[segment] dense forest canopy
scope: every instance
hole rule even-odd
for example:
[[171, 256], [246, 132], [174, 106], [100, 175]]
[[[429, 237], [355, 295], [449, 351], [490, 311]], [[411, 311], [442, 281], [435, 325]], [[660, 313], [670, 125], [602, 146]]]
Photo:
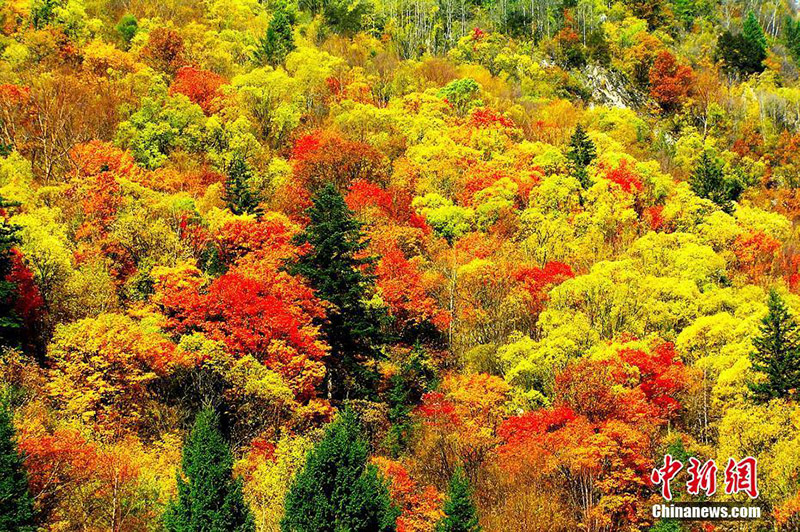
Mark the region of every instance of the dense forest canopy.
[[[748, 524], [709, 522], [704, 530], [796, 530], [800, 525], [800, 169], [800, 17], [789, 0], [0, 0], [0, 530], [443, 532], [700, 530], [700, 524], [653, 518], [650, 506], [664, 501], [650, 474], [668, 455], [683, 462], [715, 460], [721, 472], [729, 458], [757, 457], [762, 520]], [[683, 473], [672, 487], [678, 501], [703, 500], [686, 492]], [[717, 491], [714, 501], [749, 501], [749, 497]]]

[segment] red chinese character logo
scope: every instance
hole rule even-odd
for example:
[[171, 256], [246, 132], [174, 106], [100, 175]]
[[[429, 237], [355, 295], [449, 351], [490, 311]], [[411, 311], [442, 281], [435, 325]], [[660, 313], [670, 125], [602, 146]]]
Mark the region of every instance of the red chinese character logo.
[[701, 489], [707, 496], [711, 496], [716, 492], [717, 484], [716, 475], [717, 471], [717, 467], [714, 460], [709, 460], [702, 464], [698, 459], [691, 457], [689, 460], [689, 466], [687, 469], [690, 478], [687, 482], [687, 490], [689, 494], [698, 495]]
[[673, 459], [668, 453], [664, 458], [664, 466], [661, 468], [653, 469], [650, 478], [654, 485], [662, 484], [662, 496], [667, 500], [672, 500], [672, 495], [670, 487], [670, 481], [674, 479], [683, 466], [681, 462]]
[[747, 457], [738, 462], [730, 457], [725, 470], [725, 494], [735, 494], [740, 492], [744, 492], [751, 498], [756, 498], [758, 495], [757, 478], [757, 459], [752, 457]]

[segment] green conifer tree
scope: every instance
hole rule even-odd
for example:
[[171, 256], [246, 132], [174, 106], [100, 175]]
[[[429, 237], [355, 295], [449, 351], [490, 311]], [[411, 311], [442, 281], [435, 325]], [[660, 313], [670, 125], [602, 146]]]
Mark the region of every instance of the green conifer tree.
[[245, 160], [241, 157], [235, 157], [231, 162], [228, 169], [228, 175], [225, 186], [225, 201], [230, 210], [236, 214], [251, 214], [258, 213], [259, 205], [259, 198], [250, 190], [250, 181], [252, 177], [252, 170]]
[[119, 34], [125, 49], [130, 48], [131, 43], [138, 31], [138, 22], [136, 17], [132, 14], [128, 13], [128, 14], [123, 15], [115, 29]]
[[27, 532], [33, 532], [36, 528], [34, 524], [34, 512], [33, 499], [28, 489], [28, 477], [23, 465], [23, 457], [18, 450], [15, 439], [15, 432], [10, 413], [5, 405], [0, 404], [0, 531]]
[[[12, 257], [11, 250], [18, 242], [17, 232], [18, 227], [8, 223], [4, 215], [0, 219], [0, 345], [16, 346], [20, 344], [19, 332], [20, 324], [19, 318], [14, 309], [17, 290], [15, 283], [9, 281], [8, 277], [12, 270]], [[4, 212], [8, 208], [16, 205], [0, 197], [0, 212]]]
[[800, 328], [787, 307], [775, 290], [771, 290], [768, 297], [768, 312], [760, 327], [760, 336], [753, 340], [755, 350], [750, 356], [753, 371], [763, 374], [766, 380], [748, 384], [753, 398], [758, 402], [764, 402], [777, 398], [788, 398], [800, 389]]
[[797, 63], [800, 62], [800, 20], [795, 21], [792, 17], [787, 16], [785, 20], [784, 31], [784, 40], [787, 48]]
[[394, 532], [398, 512], [392, 505], [387, 486], [374, 465], [368, 465], [368, 450], [355, 414], [347, 409], [327, 429], [325, 437], [308, 455], [304, 468], [296, 477], [287, 495], [285, 503], [285, 515], [281, 523], [282, 532]]
[[762, 52], [767, 53], [768, 45], [766, 36], [754, 12], [751, 9], [748, 13], [743, 25], [743, 35], [747, 41], [757, 46]]
[[386, 443], [392, 455], [397, 458], [406, 448], [414, 428], [414, 423], [411, 417], [411, 413], [421, 400], [424, 393], [435, 386], [435, 373], [423, 348], [417, 344], [395, 374], [390, 379], [386, 402], [389, 408], [388, 416], [391, 426], [387, 435]]
[[573, 175], [581, 184], [584, 189], [587, 189], [591, 183], [589, 177], [587, 169], [589, 165], [596, 157], [596, 147], [589, 137], [582, 125], [578, 124], [570, 140], [569, 147], [567, 153], [567, 158], [570, 162], [573, 169]]
[[706, 152], [704, 152], [697, 164], [689, 180], [690, 185], [695, 194], [703, 198], [709, 199], [718, 205], [726, 212], [731, 213], [733, 209], [733, 202], [737, 200], [743, 191], [743, 187], [738, 179], [726, 177], [720, 163]]
[[472, 500], [472, 490], [463, 469], [459, 467], [455, 471], [451, 479], [446, 498], [444, 509], [445, 516], [437, 523], [436, 532], [480, 532], [481, 528], [479, 525], [476, 508]]
[[280, 6], [274, 13], [272, 18], [269, 23], [266, 33], [260, 40], [254, 55], [256, 62], [262, 65], [268, 64], [274, 66], [276, 66], [283, 63], [287, 55], [295, 49], [294, 37], [293, 30], [294, 18], [291, 13], [286, 10], [284, 6]]
[[182, 474], [178, 475], [178, 498], [170, 503], [164, 517], [164, 523], [167, 530], [173, 532], [250, 532], [255, 530], [253, 517], [244, 500], [240, 481], [232, 476], [233, 459], [230, 450], [219, 429], [218, 417], [212, 409], [204, 409], [198, 414], [193, 428], [184, 446], [182, 457]]
[[313, 199], [313, 204], [306, 212], [310, 222], [305, 230], [296, 237], [295, 243], [299, 245], [309, 244], [309, 251], [288, 267], [291, 273], [303, 275], [315, 290], [318, 297], [330, 303], [326, 319], [319, 324], [331, 351], [327, 363], [328, 396], [336, 399], [373, 397], [377, 381], [376, 361], [383, 356], [380, 348], [384, 341], [381, 329], [381, 315], [365, 303], [374, 285], [374, 277], [369, 271], [375, 259], [363, 256], [367, 242], [360, 223], [346, 205], [342, 196], [332, 184], [328, 183], [321, 188]]

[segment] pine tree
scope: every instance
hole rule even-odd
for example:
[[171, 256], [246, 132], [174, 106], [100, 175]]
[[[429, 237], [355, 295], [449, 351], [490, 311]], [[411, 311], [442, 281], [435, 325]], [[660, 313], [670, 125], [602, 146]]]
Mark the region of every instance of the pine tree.
[[715, 59], [723, 61], [723, 68], [730, 74], [738, 74], [746, 76], [763, 71], [765, 67], [763, 63], [767, 56], [768, 43], [764, 32], [754, 13], [750, 10], [743, 24], [743, 31], [739, 34], [733, 34], [729, 31], [722, 33], [718, 39], [715, 55]]
[[361, 223], [357, 221], [334, 186], [329, 183], [322, 187], [313, 199], [313, 205], [305, 212], [310, 220], [307, 228], [294, 239], [297, 245], [309, 244], [310, 250], [289, 267], [290, 273], [303, 275], [315, 290], [318, 297], [331, 304], [325, 321], [319, 324], [331, 351], [327, 359], [329, 396], [338, 399], [353, 397], [370, 397], [374, 395], [377, 378], [375, 363], [382, 355], [380, 347], [383, 343], [380, 316], [366, 305], [365, 301], [374, 284], [374, 277], [370, 272], [375, 259], [363, 256], [367, 244]]
[[390, 378], [386, 402], [389, 407], [388, 418], [391, 424], [387, 437], [387, 445], [393, 457], [398, 457], [406, 448], [414, 427], [411, 414], [420, 401], [424, 393], [428, 390], [435, 387], [435, 373], [424, 351], [420, 345], [416, 345], [408, 357], [401, 365], [400, 370]]
[[730, 213], [733, 209], [733, 202], [737, 200], [743, 191], [743, 187], [737, 178], [727, 178], [720, 163], [706, 152], [704, 152], [689, 180], [690, 185], [695, 194], [703, 198], [709, 199], [718, 205], [726, 212]]
[[[9, 224], [3, 216], [0, 220], [0, 345], [15, 346], [19, 345], [20, 341], [18, 332], [20, 325], [19, 319], [14, 309], [17, 287], [13, 282], [7, 280], [12, 270], [12, 259], [11, 250], [18, 242], [17, 233], [18, 227]], [[0, 212], [15, 205], [0, 197]]]
[[582, 125], [578, 124], [570, 140], [567, 158], [570, 162], [573, 169], [573, 174], [585, 190], [590, 184], [587, 168], [596, 157], [596, 148], [594, 144], [588, 136]]
[[437, 523], [436, 532], [479, 532], [481, 528], [478, 523], [477, 512], [472, 499], [472, 490], [462, 468], [458, 467], [455, 471], [450, 482], [444, 507], [445, 516]]
[[743, 37], [749, 42], [755, 45], [765, 53], [768, 48], [767, 38], [754, 12], [750, 10], [743, 24]]
[[750, 355], [753, 370], [764, 375], [767, 380], [749, 384], [753, 399], [759, 402], [765, 402], [775, 398], [786, 398], [800, 389], [800, 328], [790, 313], [787, 307], [775, 290], [771, 290], [768, 299], [768, 314], [762, 321], [760, 328], [760, 336], [752, 340], [756, 350]]
[[133, 14], [128, 13], [128, 14], [123, 15], [115, 29], [119, 34], [125, 49], [129, 49], [133, 39], [138, 31], [138, 22], [136, 18]]
[[287, 494], [285, 505], [285, 515], [281, 523], [282, 532], [394, 532], [398, 512], [392, 505], [387, 487], [374, 465], [368, 465], [368, 450], [355, 414], [347, 409], [327, 429], [325, 437], [308, 455], [304, 468], [296, 477]]
[[282, 6], [275, 11], [264, 36], [260, 39], [259, 44], [254, 54], [255, 61], [261, 65], [268, 64], [274, 66], [283, 63], [287, 55], [295, 49], [293, 29], [294, 17]]
[[694, 23], [697, 7], [694, 0], [674, 0], [674, 5], [673, 9], [677, 19], [681, 21], [685, 29], [690, 30]]
[[789, 16], [785, 18], [784, 38], [787, 48], [797, 63], [800, 62], [800, 20], [796, 21]]
[[9, 411], [4, 405], [0, 405], [0, 531], [31, 532], [35, 531], [33, 499], [28, 490], [28, 482], [27, 473], [23, 466], [23, 458], [17, 448], [15, 440], [15, 432]]
[[258, 213], [259, 207], [259, 199], [252, 193], [249, 183], [252, 177], [252, 171], [246, 161], [240, 157], [235, 157], [231, 162], [228, 169], [228, 176], [225, 186], [225, 201], [230, 210], [236, 214], [251, 214]]
[[240, 481], [232, 476], [233, 459], [229, 448], [219, 430], [217, 416], [212, 409], [205, 409], [198, 414], [193, 428], [183, 450], [182, 461], [183, 476], [178, 474], [178, 499], [171, 502], [164, 517], [165, 528], [171, 532], [250, 532], [255, 529], [253, 517], [244, 500]]

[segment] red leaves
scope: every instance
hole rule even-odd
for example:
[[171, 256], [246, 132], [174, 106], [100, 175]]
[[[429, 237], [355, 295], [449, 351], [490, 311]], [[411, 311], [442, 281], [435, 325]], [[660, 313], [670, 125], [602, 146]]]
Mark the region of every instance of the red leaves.
[[542, 310], [547, 299], [547, 292], [553, 287], [575, 276], [574, 272], [569, 265], [559, 262], [549, 262], [542, 268], [527, 266], [522, 266], [513, 273], [513, 277], [516, 282], [520, 283], [522, 288], [529, 293], [532, 298], [531, 313], [538, 314]]
[[390, 192], [373, 183], [363, 180], [357, 180], [352, 183], [345, 200], [350, 209], [357, 212], [369, 208], [377, 208], [384, 213], [389, 213], [393, 211], [394, 203], [394, 199]]
[[691, 89], [694, 81], [694, 73], [690, 66], [678, 64], [674, 55], [665, 50], [657, 56], [649, 72], [650, 94], [666, 112], [677, 110], [683, 104]]
[[297, 139], [292, 154], [295, 177], [310, 190], [315, 190], [325, 183], [331, 182], [341, 190], [346, 189], [354, 180], [377, 181], [383, 172], [383, 157], [378, 151], [365, 143], [348, 140], [328, 131], [317, 131]]
[[471, 126], [479, 129], [496, 127], [512, 129], [516, 127], [514, 123], [511, 119], [492, 109], [483, 107], [485, 108], [476, 108], [470, 113], [469, 120]]
[[197, 271], [162, 277], [156, 297], [168, 319], [167, 327], [181, 334], [196, 331], [204, 332], [209, 338], [222, 342], [234, 357], [252, 355], [269, 368], [281, 374], [299, 399], [310, 399], [325, 373], [321, 361], [327, 351], [312, 320], [324, 317], [323, 309], [310, 288], [294, 277], [270, 267], [264, 262], [258, 278], [245, 275], [246, 269], [233, 270], [216, 279], [204, 290]]
[[443, 495], [433, 486], [422, 486], [411, 477], [407, 469], [399, 462], [383, 458], [375, 458], [373, 462], [389, 482], [388, 486], [392, 502], [402, 512], [397, 521], [397, 532], [433, 532], [436, 522], [442, 517], [443, 513], [441, 509], [443, 501]]
[[394, 243], [383, 247], [380, 260], [376, 268], [377, 284], [382, 297], [389, 307], [390, 314], [399, 320], [401, 326], [419, 324], [428, 321], [441, 328], [445, 327], [449, 321], [449, 317], [446, 312], [439, 308], [435, 300], [426, 292], [421, 273], [417, 266], [406, 258], [402, 251]]
[[22, 322], [23, 327], [29, 330], [35, 326], [36, 320], [40, 318], [40, 314], [44, 303], [38, 288], [34, 280], [33, 274], [27, 266], [24, 261], [22, 253], [17, 249], [11, 250], [11, 270], [5, 280], [15, 285], [16, 298], [13, 304], [15, 312]]
[[220, 94], [220, 88], [224, 85], [228, 83], [226, 79], [212, 72], [187, 66], [179, 69], [170, 88], [170, 94], [180, 93], [188, 97], [190, 101], [199, 105], [207, 116], [219, 109], [215, 100]]
[[763, 232], [759, 231], [737, 237], [733, 245], [733, 252], [736, 257], [739, 270], [743, 272], [752, 283], [759, 283], [772, 268], [776, 258], [776, 254], [781, 246], [781, 242]]
[[422, 403], [417, 410], [418, 414], [427, 424], [438, 427], [454, 427], [460, 424], [460, 420], [455, 409], [455, 405], [440, 392], [430, 392], [423, 395], [422, 399]]
[[615, 183], [625, 192], [629, 194], [635, 194], [642, 191], [643, 185], [638, 176], [627, 160], [622, 160], [618, 167], [606, 171], [605, 178]]
[[651, 448], [658, 427], [680, 408], [675, 395], [683, 389], [686, 379], [684, 366], [676, 358], [672, 344], [663, 343], [653, 347], [650, 353], [639, 349], [623, 349], [617, 358], [602, 360], [582, 359], [573, 363], [557, 377], [552, 407], [538, 410], [507, 419], [501, 426], [498, 432], [503, 442], [498, 453], [502, 467], [526, 483], [545, 479], [570, 489], [587, 484], [608, 500], [576, 500], [577, 504], [584, 513], [584, 520], [620, 520], [628, 523], [637, 519], [636, 501], [647, 487]]
[[622, 361], [637, 368], [639, 372], [639, 386], [648, 400], [654, 403], [660, 409], [662, 418], [667, 418], [675, 414], [681, 407], [675, 396], [684, 389], [686, 385], [685, 367], [675, 354], [673, 343], [667, 342], [656, 346], [650, 354], [641, 350], [625, 349], [620, 351], [619, 355]]

